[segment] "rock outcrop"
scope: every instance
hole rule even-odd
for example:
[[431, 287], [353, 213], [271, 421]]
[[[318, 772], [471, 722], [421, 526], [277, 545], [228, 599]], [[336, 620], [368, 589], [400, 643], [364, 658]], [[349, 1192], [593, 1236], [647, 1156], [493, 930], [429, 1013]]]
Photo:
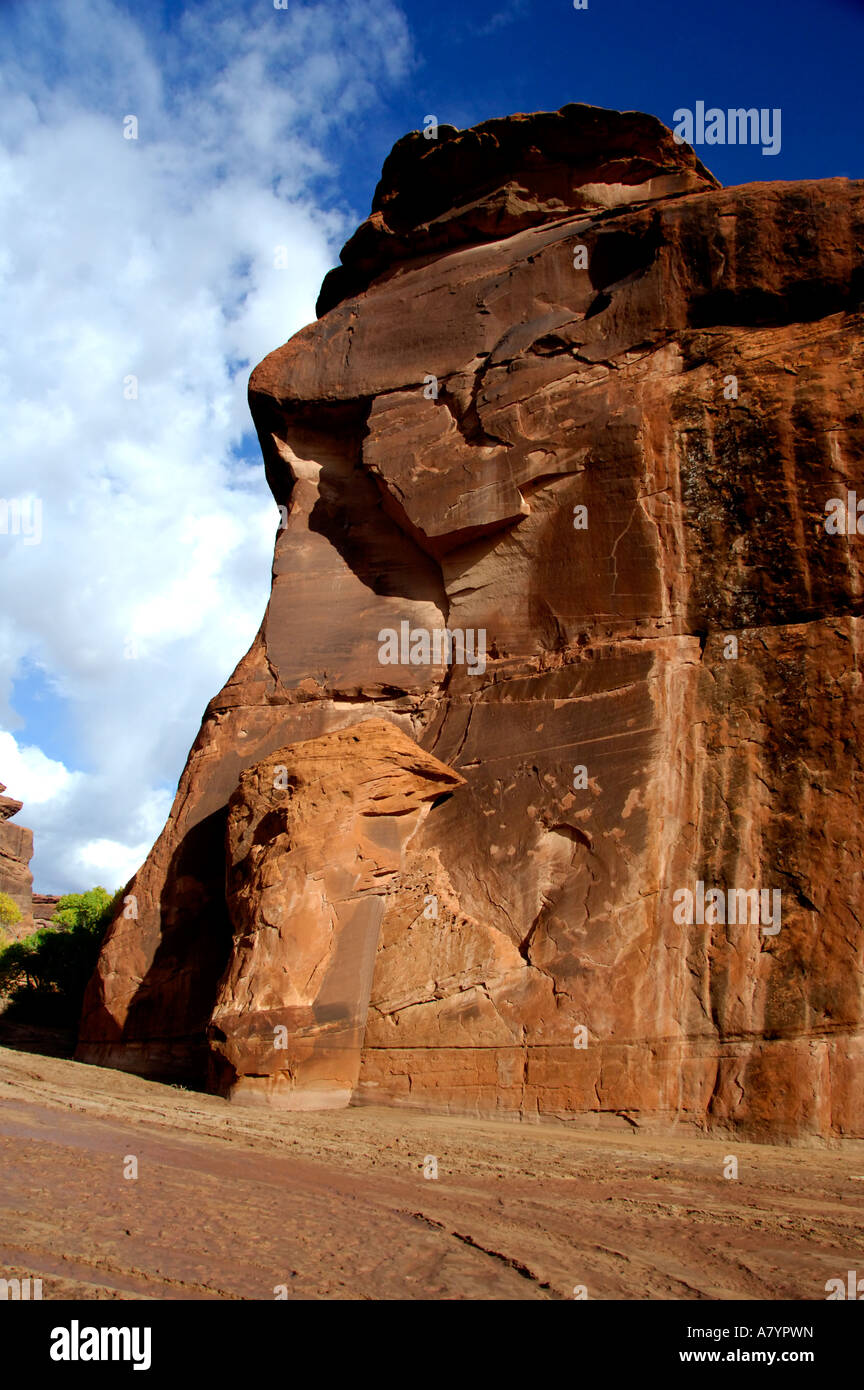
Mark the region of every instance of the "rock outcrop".
[[32, 910], [34, 922], [37, 929], [56, 926], [53, 922], [53, 916], [60, 899], [60, 895], [50, 894], [34, 894], [32, 898]]
[[[387, 162], [372, 213], [323, 287], [320, 318], [263, 361], [249, 385], [269, 485], [281, 510], [269, 606], [253, 646], [207, 711], [164, 832], [129, 887], [138, 913], [114, 923], [86, 1000], [78, 1056], [151, 1074], [196, 1077], [239, 1094], [310, 1104], [322, 1076], [330, 1097], [572, 1119], [584, 1124], [695, 1124], [760, 1137], [864, 1135], [862, 912], [862, 547], [854, 495], [864, 497], [862, 394], [864, 185], [843, 179], [724, 188], [652, 117], [579, 107], [400, 141]], [[368, 801], [384, 768], [397, 768], [405, 822], [388, 840]], [[293, 811], [270, 790], [276, 764], [305, 789]], [[282, 1056], [259, 1042], [282, 1022], [289, 1042]], [[334, 1068], [328, 1037], [341, 1032], [346, 1065]], [[363, 1005], [379, 913], [368, 1008]], [[843, 530], [829, 526], [841, 498]]]
[[23, 803], [5, 795], [6, 786], [0, 782], [0, 892], [6, 893], [15, 903], [21, 912], [21, 917], [17, 923], [6, 925], [0, 923], [0, 940], [21, 939], [34, 931], [34, 921], [32, 911], [32, 887], [33, 877], [29, 867], [33, 852], [33, 831], [10, 821], [22, 810]]
[[234, 933], [229, 964], [220, 984], [208, 1032], [212, 1047], [211, 1078], [214, 1088], [244, 1100], [323, 1108], [347, 1104], [356, 1086], [379, 934], [387, 897], [402, 867], [404, 851], [432, 804], [464, 781], [386, 720], [368, 720], [359, 733], [354, 727], [281, 749], [243, 773], [228, 808], [226, 899]]

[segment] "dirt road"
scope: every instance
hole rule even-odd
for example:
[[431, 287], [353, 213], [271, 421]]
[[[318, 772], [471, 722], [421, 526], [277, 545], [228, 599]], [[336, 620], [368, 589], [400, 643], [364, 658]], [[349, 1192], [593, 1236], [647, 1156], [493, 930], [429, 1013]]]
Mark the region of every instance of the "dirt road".
[[[825, 1299], [825, 1281], [864, 1267], [864, 1145], [814, 1149], [754, 1146], [689, 1137], [647, 1138], [634, 1129], [602, 1137], [558, 1125], [530, 1125], [365, 1108], [320, 1114], [278, 1114], [234, 1108], [222, 1100], [67, 1061], [0, 1048], [0, 1276], [41, 1276], [44, 1298], [329, 1299], [571, 1299], [578, 1285], [593, 1299]], [[725, 1158], [738, 1157], [738, 1180], [723, 1178]], [[437, 1159], [438, 1179], [423, 1177], [425, 1157]]]

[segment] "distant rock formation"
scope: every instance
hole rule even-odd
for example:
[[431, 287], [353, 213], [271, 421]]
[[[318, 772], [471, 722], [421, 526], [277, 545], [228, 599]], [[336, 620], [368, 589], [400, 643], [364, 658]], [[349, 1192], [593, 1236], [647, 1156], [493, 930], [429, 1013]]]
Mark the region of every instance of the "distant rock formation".
[[24, 803], [2, 794], [6, 789], [5, 784], [0, 783], [0, 891], [9, 895], [17, 905], [22, 915], [19, 921], [12, 925], [0, 924], [0, 938], [20, 940], [35, 930], [32, 908], [32, 887], [33, 877], [29, 867], [33, 852], [33, 831], [11, 822], [21, 809]]
[[21, 940], [37, 929], [51, 925], [51, 918], [60, 899], [58, 895], [46, 894], [34, 894], [32, 890], [33, 876], [28, 867], [33, 854], [33, 831], [10, 822], [22, 808], [22, 802], [2, 794], [7, 788], [0, 782], [0, 891], [7, 893], [16, 903], [22, 914], [20, 921], [12, 926], [0, 927], [7, 939]]
[[32, 911], [35, 925], [37, 929], [56, 925], [53, 921], [53, 915], [60, 900], [59, 895], [33, 893], [32, 898]]
[[[863, 497], [864, 184], [842, 179], [723, 188], [653, 117], [573, 106], [400, 141], [387, 161], [371, 213], [322, 287], [319, 318], [255, 368], [249, 394], [270, 486], [281, 512], [269, 605], [254, 644], [205, 713], [169, 818], [107, 939], [85, 1002], [79, 1056], [149, 1074], [201, 1078], [225, 1092], [299, 1105], [353, 1099], [614, 1125], [687, 1123], [762, 1138], [864, 1134], [862, 892], [862, 547], [855, 498]], [[376, 768], [406, 788], [389, 837], [373, 805]], [[825, 524], [832, 498], [852, 520], [841, 529]], [[377, 914], [382, 914], [367, 1009], [364, 1002]]]

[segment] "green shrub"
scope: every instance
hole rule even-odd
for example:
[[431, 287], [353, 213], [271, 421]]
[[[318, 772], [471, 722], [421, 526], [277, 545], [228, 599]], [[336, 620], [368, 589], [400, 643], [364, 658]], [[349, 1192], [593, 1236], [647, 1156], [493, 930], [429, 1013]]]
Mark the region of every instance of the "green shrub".
[[66, 1028], [77, 1026], [86, 986], [95, 967], [102, 941], [119, 905], [122, 889], [112, 896], [101, 886], [80, 894], [69, 894], [60, 898], [52, 918], [57, 925], [41, 929], [23, 940], [9, 945], [0, 952], [0, 990], [8, 999], [4, 1016], [12, 1021]]
[[12, 926], [21, 920], [22, 914], [20, 909], [10, 895], [4, 892], [0, 892], [0, 925], [5, 926]]

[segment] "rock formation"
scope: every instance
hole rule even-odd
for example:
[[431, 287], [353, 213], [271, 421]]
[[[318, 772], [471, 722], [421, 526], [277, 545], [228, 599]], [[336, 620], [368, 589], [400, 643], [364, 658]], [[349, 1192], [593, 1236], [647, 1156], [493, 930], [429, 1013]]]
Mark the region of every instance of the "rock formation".
[[18, 922], [11, 925], [0, 924], [0, 941], [12, 939], [19, 940], [34, 931], [34, 921], [32, 913], [32, 887], [33, 877], [29, 867], [33, 852], [33, 831], [9, 822], [22, 808], [23, 803], [5, 795], [5, 784], [0, 783], [0, 892], [6, 893], [15, 902], [22, 914]]
[[[134, 900], [112, 927], [85, 1003], [79, 1057], [150, 1074], [205, 1079], [225, 1092], [300, 1105], [353, 1099], [621, 1125], [685, 1122], [758, 1137], [862, 1135], [862, 547], [854, 493], [864, 498], [862, 394], [864, 185], [844, 179], [723, 188], [653, 117], [577, 106], [400, 141], [386, 162], [372, 210], [323, 286], [318, 318], [254, 370], [249, 395], [271, 489], [281, 510], [269, 604], [254, 644], [207, 710], [164, 831], [127, 890]], [[843, 501], [843, 529], [828, 522]]]
[[352, 727], [282, 749], [243, 773], [228, 811], [226, 896], [234, 933], [230, 961], [219, 987], [209, 1032], [213, 1053], [211, 1075], [214, 1086], [236, 1097], [320, 1108], [347, 1104], [356, 1086], [376, 952], [387, 892], [402, 867], [403, 850], [435, 800], [463, 784], [461, 779], [386, 720], [368, 720], [360, 733]]
[[60, 899], [60, 895], [50, 894], [34, 894], [32, 898], [32, 908], [34, 923], [37, 929], [56, 926], [53, 922], [53, 916]]

